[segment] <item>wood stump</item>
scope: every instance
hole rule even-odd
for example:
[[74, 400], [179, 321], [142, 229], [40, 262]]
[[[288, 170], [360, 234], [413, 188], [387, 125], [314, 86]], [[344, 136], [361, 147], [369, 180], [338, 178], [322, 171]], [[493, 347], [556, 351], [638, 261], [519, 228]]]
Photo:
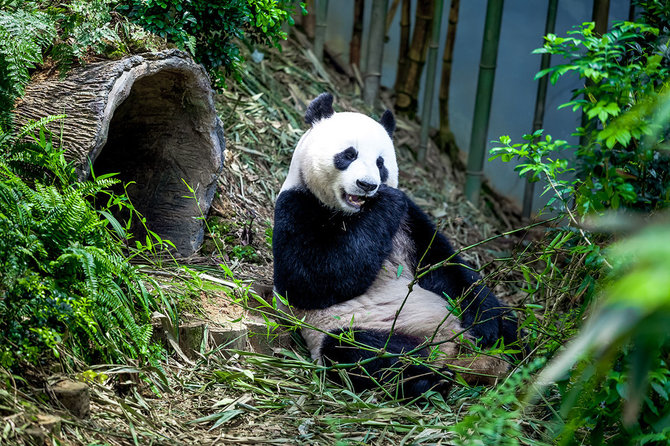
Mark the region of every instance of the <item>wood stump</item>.
[[51, 387], [52, 392], [58, 401], [75, 416], [79, 418], [86, 418], [90, 413], [90, 396], [88, 386], [84, 383], [67, 379], [65, 379], [58, 382]]
[[[119, 172], [118, 178], [124, 183], [134, 182], [127, 190], [134, 207], [146, 217], [148, 229], [173, 242], [179, 254], [186, 256], [195, 252], [202, 242], [204, 234], [203, 216], [208, 212], [222, 167], [225, 144], [222, 127], [215, 110], [210, 81], [204, 69], [183, 52], [170, 50], [89, 64], [72, 70], [64, 78], [40, 73], [34, 77], [16, 108], [16, 121], [19, 126], [46, 116], [63, 114], [67, 115], [64, 121], [50, 124], [55, 135], [63, 135], [61, 143], [69, 159], [75, 160], [81, 179], [89, 178], [92, 164], [95, 175]], [[144, 237], [141, 226], [132, 230], [141, 241]], [[195, 190], [195, 194], [189, 193], [186, 183]]]

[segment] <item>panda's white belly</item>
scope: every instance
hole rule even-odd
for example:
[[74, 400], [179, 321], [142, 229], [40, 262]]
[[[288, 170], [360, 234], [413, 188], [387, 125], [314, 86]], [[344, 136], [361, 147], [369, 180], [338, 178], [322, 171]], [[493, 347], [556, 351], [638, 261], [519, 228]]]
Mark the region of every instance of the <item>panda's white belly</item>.
[[[447, 307], [447, 301], [442, 297], [415, 284], [410, 292], [408, 285], [412, 282], [413, 277], [407, 262], [410, 247], [404, 230], [400, 230], [394, 239], [394, 250], [392, 255], [388, 258], [373, 284], [366, 293], [354, 298], [325, 309], [311, 310], [291, 309], [294, 315], [305, 321], [301, 332], [314, 359], [320, 358], [321, 346], [327, 333], [335, 330], [352, 328], [390, 332], [392, 328], [395, 332], [438, 342], [450, 340], [462, 333], [460, 322]], [[451, 350], [446, 345], [439, 348], [443, 350]]]

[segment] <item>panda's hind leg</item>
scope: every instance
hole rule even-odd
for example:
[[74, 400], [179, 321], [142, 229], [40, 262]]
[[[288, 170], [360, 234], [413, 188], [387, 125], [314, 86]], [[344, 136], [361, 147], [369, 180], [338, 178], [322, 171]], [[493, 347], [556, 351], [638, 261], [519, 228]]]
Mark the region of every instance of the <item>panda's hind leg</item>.
[[394, 397], [403, 398], [416, 398], [430, 389], [447, 395], [451, 386], [450, 372], [444, 367], [438, 372], [424, 365], [415, 363], [405, 353], [412, 352], [412, 356], [425, 358], [428, 354], [425, 349], [413, 352], [422, 341], [411, 336], [395, 333], [389, 337], [389, 333], [378, 330], [366, 330], [349, 329], [335, 331], [323, 341], [321, 353], [325, 365], [332, 366], [331, 375], [338, 375], [337, 369], [345, 369], [356, 392], [381, 386]]

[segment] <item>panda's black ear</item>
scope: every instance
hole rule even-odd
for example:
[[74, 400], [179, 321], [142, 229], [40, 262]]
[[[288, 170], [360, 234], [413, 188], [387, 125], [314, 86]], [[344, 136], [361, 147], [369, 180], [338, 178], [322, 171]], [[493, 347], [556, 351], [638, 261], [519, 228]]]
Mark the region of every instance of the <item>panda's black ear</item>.
[[333, 102], [333, 96], [329, 93], [322, 93], [310, 103], [305, 113], [305, 122], [311, 125], [315, 124], [319, 120], [331, 117], [335, 113], [332, 106]]
[[392, 112], [387, 109], [383, 114], [380, 119], [380, 123], [385, 129], [392, 139], [396, 126], [396, 122]]

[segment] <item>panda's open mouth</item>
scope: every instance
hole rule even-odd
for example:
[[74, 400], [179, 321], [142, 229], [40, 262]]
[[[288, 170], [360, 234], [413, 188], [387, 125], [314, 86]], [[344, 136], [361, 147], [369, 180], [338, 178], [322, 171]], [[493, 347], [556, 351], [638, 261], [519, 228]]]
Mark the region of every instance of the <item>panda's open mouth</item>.
[[366, 197], [357, 195], [349, 194], [345, 192], [343, 192], [343, 197], [345, 202], [350, 206], [356, 209], [360, 209], [366, 201]]

